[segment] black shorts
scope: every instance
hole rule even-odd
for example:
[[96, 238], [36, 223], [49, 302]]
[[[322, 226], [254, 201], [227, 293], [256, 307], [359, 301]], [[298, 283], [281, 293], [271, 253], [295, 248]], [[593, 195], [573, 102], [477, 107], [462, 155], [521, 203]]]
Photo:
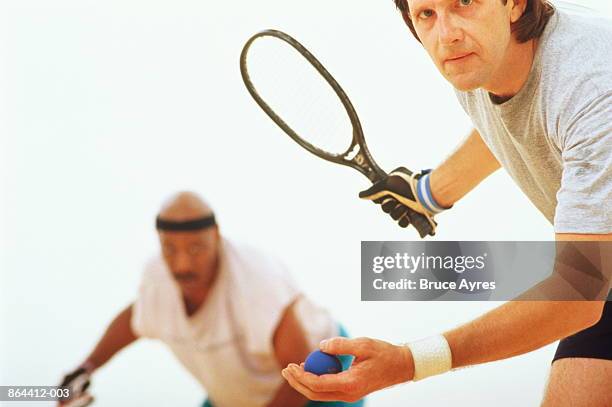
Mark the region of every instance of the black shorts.
[[554, 357], [553, 362], [559, 359], [566, 358], [590, 358], [612, 360], [612, 293], [611, 291], [605, 304], [601, 319], [598, 323], [586, 329], [564, 339], [560, 341]]

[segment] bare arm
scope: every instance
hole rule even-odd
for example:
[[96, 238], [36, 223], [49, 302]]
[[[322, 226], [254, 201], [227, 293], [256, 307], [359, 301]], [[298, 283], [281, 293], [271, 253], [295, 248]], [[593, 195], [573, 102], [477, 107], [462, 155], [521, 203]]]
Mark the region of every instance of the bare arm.
[[438, 203], [444, 207], [449, 207], [465, 195], [491, 174], [500, 168], [500, 164], [483, 141], [479, 133], [474, 129], [460, 146], [441, 164], [432, 172], [431, 179], [431, 185], [433, 197]]
[[[276, 358], [280, 366], [284, 367], [291, 363], [299, 363], [305, 360], [311, 350], [308, 345], [304, 331], [298, 318], [295, 312], [295, 301], [286, 310], [276, 331], [273, 339]], [[266, 407], [304, 407], [308, 401], [305, 397], [291, 387], [287, 382], [283, 383], [273, 398]]]
[[453, 368], [479, 364], [504, 359], [532, 351], [587, 328], [597, 322], [601, 316], [604, 301], [557, 301], [553, 302], [545, 301], [514, 301], [506, 303], [475, 320], [456, 329], [443, 334], [448, 340], [453, 356]]
[[[597, 323], [601, 317], [605, 301], [511, 301], [468, 323], [444, 334], [450, 345], [453, 357], [453, 367], [460, 367], [498, 360], [529, 352], [585, 329]], [[572, 241], [589, 240], [612, 241], [612, 235], [563, 235], [557, 234], [555, 239]], [[530, 291], [546, 289], [547, 280], [526, 292], [523, 296], [529, 298]], [[552, 275], [549, 279], [556, 278]], [[550, 281], [554, 285], [556, 281]]]
[[134, 342], [137, 338], [131, 327], [132, 309], [133, 305], [131, 304], [118, 314], [111, 323], [98, 343], [90, 355], [86, 358], [86, 364], [93, 370], [103, 365], [117, 353], [125, 347]]

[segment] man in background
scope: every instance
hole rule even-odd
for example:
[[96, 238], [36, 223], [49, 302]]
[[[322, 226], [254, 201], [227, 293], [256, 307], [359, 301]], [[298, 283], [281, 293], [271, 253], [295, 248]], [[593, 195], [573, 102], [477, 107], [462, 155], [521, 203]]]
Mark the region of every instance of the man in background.
[[[348, 403], [312, 403], [282, 380], [280, 369], [290, 363], [304, 360], [323, 338], [345, 334], [326, 311], [315, 306], [302, 295], [280, 263], [252, 248], [237, 244], [221, 236], [212, 209], [194, 193], [183, 192], [174, 196], [164, 204], [155, 222], [161, 247], [161, 255], [154, 258], [147, 264], [142, 279], [138, 298], [116, 316], [92, 352], [76, 370], [66, 376], [62, 384], [73, 389], [73, 397], [62, 405], [85, 405], [92, 401], [92, 396], [86, 392], [91, 376], [115, 354], [141, 337], [160, 340], [167, 345], [179, 361], [194, 377], [208, 394], [204, 407], [266, 407], [343, 406]], [[350, 365], [351, 358], [344, 357], [345, 368]]]

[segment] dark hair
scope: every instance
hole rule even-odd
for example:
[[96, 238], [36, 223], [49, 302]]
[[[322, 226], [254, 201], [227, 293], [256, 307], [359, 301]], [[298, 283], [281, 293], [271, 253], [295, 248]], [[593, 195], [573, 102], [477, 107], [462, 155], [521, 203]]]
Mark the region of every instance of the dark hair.
[[[550, 18], [554, 13], [554, 7], [546, 0], [527, 0], [527, 5], [525, 11], [518, 21], [512, 24], [512, 31], [516, 39], [520, 43], [524, 43], [530, 40], [541, 36]], [[410, 16], [408, 0], [394, 0], [396, 7], [400, 11], [405, 22], [416, 39], [420, 41]], [[507, 0], [501, 0], [503, 4], [507, 4]]]

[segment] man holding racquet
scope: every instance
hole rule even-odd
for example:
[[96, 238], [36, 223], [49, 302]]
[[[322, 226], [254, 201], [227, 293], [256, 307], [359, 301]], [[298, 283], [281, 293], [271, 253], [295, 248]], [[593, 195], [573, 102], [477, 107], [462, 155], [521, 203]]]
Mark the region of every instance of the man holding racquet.
[[[359, 195], [378, 204], [404, 227], [409, 225], [413, 213], [420, 213], [432, 220], [436, 214], [449, 208], [498, 168], [504, 167], [532, 202], [553, 225], [557, 241], [592, 242], [591, 248], [610, 248], [602, 243], [612, 241], [612, 45], [612, 25], [609, 21], [569, 15], [555, 9], [544, 0], [394, 0], [405, 22], [427, 51], [439, 71], [455, 88], [459, 101], [474, 123], [475, 129], [453, 154], [434, 170], [415, 175], [401, 167]], [[283, 370], [283, 375], [294, 388], [313, 400], [351, 400], [395, 384], [421, 379], [456, 368], [499, 360], [526, 353], [560, 339], [543, 402], [543, 406], [612, 406], [612, 302], [606, 302], [612, 266], [609, 252], [601, 251], [600, 295], [590, 301], [511, 301], [473, 321], [441, 335], [399, 346], [367, 338], [353, 339], [334, 338], [320, 344], [324, 352], [356, 355], [356, 362], [347, 373], [317, 377], [304, 372], [302, 367], [294, 364]], [[575, 269], [581, 269], [580, 261], [569, 259]], [[521, 299], [531, 298], [528, 291]]]
[[[150, 338], [162, 341], [208, 393], [209, 398], [202, 407], [261, 407], [348, 406], [348, 402], [324, 403], [310, 402], [281, 379], [280, 367], [305, 358], [323, 338], [345, 334], [327, 312], [313, 304], [301, 294], [282, 265], [252, 248], [237, 244], [222, 237], [211, 209], [194, 193], [183, 192], [170, 199], [160, 211], [156, 223], [162, 253], [149, 262], [143, 275], [138, 298], [114, 319], [93, 351], [77, 369], [66, 376], [61, 385], [71, 387], [73, 397], [62, 404], [68, 406], [85, 406], [93, 400], [87, 392], [91, 375], [115, 354], [139, 338]], [[346, 355], [342, 360], [347, 369], [352, 359]]]

